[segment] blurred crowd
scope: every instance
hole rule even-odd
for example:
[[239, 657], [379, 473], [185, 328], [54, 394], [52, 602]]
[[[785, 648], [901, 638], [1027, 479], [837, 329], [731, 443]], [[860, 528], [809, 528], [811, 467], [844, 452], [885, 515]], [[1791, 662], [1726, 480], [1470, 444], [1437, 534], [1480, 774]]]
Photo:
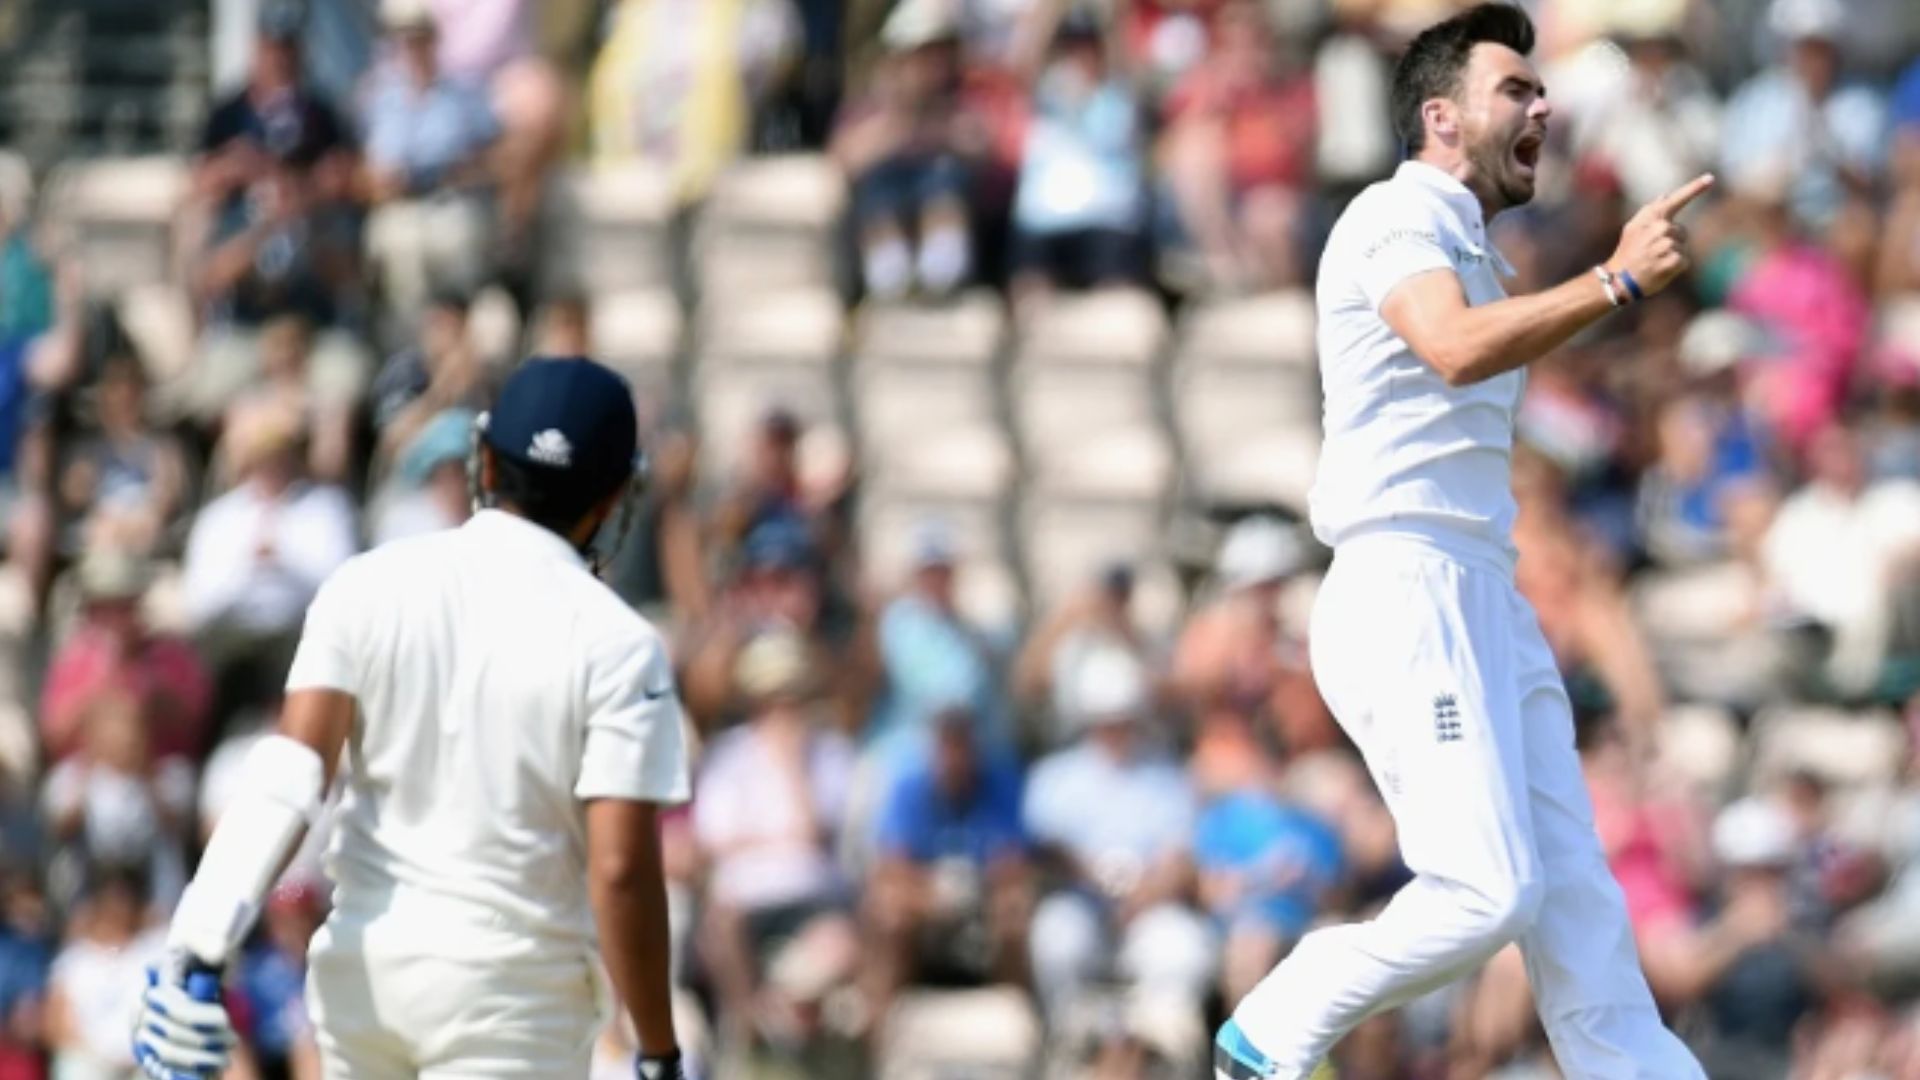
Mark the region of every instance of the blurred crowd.
[[[130, 1010], [171, 908], [275, 699], [317, 584], [356, 551], [465, 520], [471, 426], [504, 371], [524, 355], [594, 353], [603, 320], [559, 227], [563, 171], [585, 162], [645, 166], [687, 222], [742, 159], [813, 154], [844, 180], [837, 263], [845, 313], [993, 294], [1018, 334], [1067, 294], [1141, 291], [1169, 310], [1309, 291], [1320, 241], [1347, 198], [1394, 167], [1385, 84], [1397, 48], [1454, 0], [382, 0], [215, 2], [215, 96], [171, 222], [170, 277], [189, 300], [191, 353], [177, 370], [158, 363], [82, 257], [38, 224], [30, 193], [0, 197], [0, 639], [0, 1080], [128, 1078]], [[1653, 991], [1717, 1080], [1920, 1078], [1920, 59], [1920, 15], [1904, 0], [1529, 0], [1554, 113], [1540, 197], [1492, 226], [1524, 292], [1586, 272], [1639, 204], [1708, 169], [1720, 186], [1688, 222], [1698, 259], [1686, 283], [1598, 326], [1532, 369], [1514, 464], [1521, 579], [1565, 672], [1603, 842], [1627, 896]], [[709, 1076], [1201, 1076], [1212, 1025], [1311, 926], [1375, 911], [1407, 876], [1373, 785], [1318, 696], [1305, 657], [1305, 614], [1326, 559], [1291, 504], [1199, 508], [1201, 543], [1182, 546], [1172, 617], [1143, 618], [1141, 567], [1116, 560], [987, 620], [966, 599], [975, 537], [934, 515], [902, 527], [898, 573], [880, 575], [858, 522], [862, 473], [803, 410], [768, 399], [727, 446], [689, 421], [685, 401], [642, 399], [651, 479], [606, 569], [612, 587], [668, 631], [697, 744], [695, 799], [665, 824], [683, 1035]], [[1517, 951], [1360, 1029], [1329, 1066], [1343, 1080], [1554, 1076]], [[240, 1073], [313, 1079], [318, 1070], [301, 996], [306, 940], [326, 911], [322, 826], [274, 892], [228, 990], [248, 1047]], [[633, 1035], [616, 1021], [599, 1043], [595, 1076], [626, 1076]], [[483, 334], [481, 311], [506, 310], [510, 334]]]

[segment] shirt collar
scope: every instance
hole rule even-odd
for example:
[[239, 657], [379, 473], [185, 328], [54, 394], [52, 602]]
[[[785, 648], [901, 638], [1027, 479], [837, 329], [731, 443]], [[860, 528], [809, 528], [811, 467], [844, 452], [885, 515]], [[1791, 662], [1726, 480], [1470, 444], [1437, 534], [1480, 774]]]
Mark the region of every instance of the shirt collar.
[[1395, 173], [1395, 179], [1417, 184], [1436, 194], [1452, 210], [1475, 244], [1491, 258], [1495, 267], [1503, 277], [1513, 278], [1517, 272], [1492, 243], [1487, 235], [1483, 211], [1479, 199], [1461, 181], [1437, 167], [1422, 161], [1410, 159], [1402, 162]]
[[462, 528], [488, 541], [518, 547], [553, 558], [559, 558], [585, 569], [585, 558], [562, 537], [548, 529], [516, 515], [501, 510], [489, 508], [476, 512]]

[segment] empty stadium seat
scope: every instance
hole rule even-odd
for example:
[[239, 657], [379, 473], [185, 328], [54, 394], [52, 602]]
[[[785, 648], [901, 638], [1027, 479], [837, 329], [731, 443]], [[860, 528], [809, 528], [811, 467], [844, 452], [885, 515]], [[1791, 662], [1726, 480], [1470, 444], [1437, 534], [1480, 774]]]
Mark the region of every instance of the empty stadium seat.
[[559, 225], [550, 262], [557, 280], [548, 284], [556, 290], [586, 293], [613, 292], [662, 286], [671, 280], [672, 260], [669, 227], [677, 208], [669, 174], [642, 161], [584, 166], [565, 172], [555, 186]]
[[1040, 366], [1015, 369], [1011, 391], [1017, 433], [1026, 451], [1044, 459], [1060, 446], [1074, 444], [1110, 430], [1158, 426], [1151, 375], [1146, 369]]
[[1032, 1075], [1041, 1050], [1042, 1032], [1040, 1020], [1024, 994], [1006, 986], [966, 990], [919, 990], [902, 995], [886, 1017], [877, 1066], [878, 1080], [1020, 1080]]
[[890, 493], [952, 499], [995, 501], [1007, 495], [1013, 474], [1013, 454], [1002, 432], [995, 427], [977, 426], [946, 429], [919, 439], [899, 441], [886, 454], [867, 457], [863, 470], [874, 488]]
[[1175, 418], [1184, 444], [1199, 454], [1216, 454], [1253, 439], [1280, 433], [1316, 430], [1319, 421], [1317, 400], [1304, 393], [1295, 373], [1272, 367], [1228, 366], [1182, 368], [1174, 373], [1172, 394]]
[[697, 318], [698, 362], [703, 366], [718, 363], [768, 363], [829, 366], [839, 358], [845, 343], [846, 319], [843, 304], [831, 290], [815, 288], [785, 290], [754, 297], [749, 301], [713, 299], [702, 305]]
[[89, 292], [97, 296], [112, 296], [134, 285], [164, 282], [171, 276], [173, 260], [173, 217], [186, 194], [189, 178], [185, 160], [171, 155], [133, 158], [110, 158], [68, 163], [56, 169], [48, 185], [46, 214], [56, 233], [74, 245]]
[[999, 430], [994, 386], [985, 368], [887, 366], [855, 371], [852, 379], [853, 403], [865, 455], [882, 458], [929, 435], [984, 427]]
[[1188, 465], [1197, 494], [1205, 501], [1276, 503], [1304, 517], [1319, 455], [1319, 435], [1312, 430], [1280, 430], [1231, 445], [1188, 448]]
[[1050, 495], [1087, 497], [1148, 504], [1157, 503], [1167, 491], [1174, 467], [1173, 451], [1166, 437], [1155, 426], [1138, 425], [1106, 429], [1081, 439], [1051, 443], [1032, 462], [1035, 489]]
[[1743, 761], [1741, 737], [1736, 720], [1728, 710], [1712, 705], [1692, 704], [1670, 708], [1657, 731], [1661, 765], [1686, 781], [1698, 795], [1720, 802], [1732, 793], [1733, 780]]
[[148, 375], [155, 385], [165, 386], [187, 375], [195, 359], [196, 341], [195, 317], [191, 300], [184, 288], [163, 282], [149, 282], [130, 286], [119, 294], [115, 310], [121, 324], [138, 349]]
[[667, 387], [680, 345], [683, 319], [676, 298], [667, 290], [637, 290], [598, 294], [591, 300], [590, 331], [597, 359], [629, 378], [643, 392], [659, 393]]
[[1873, 786], [1894, 782], [1901, 773], [1908, 758], [1906, 729], [1897, 716], [1885, 710], [1850, 711], [1818, 706], [1775, 706], [1761, 711], [1752, 722], [1752, 783], [1760, 788], [1797, 769], [1809, 770], [1838, 786]]
[[797, 287], [830, 285], [834, 278], [834, 229], [845, 203], [845, 182], [840, 170], [826, 156], [800, 154], [743, 159], [720, 176], [700, 215], [695, 244], [699, 280], [704, 294], [737, 293], [750, 294]]
[[724, 481], [737, 473], [751, 430], [768, 409], [777, 406], [788, 410], [809, 425], [842, 425], [830, 372], [822, 366], [798, 364], [775, 364], [717, 365], [696, 367], [692, 390], [701, 438], [702, 475], [709, 481]]
[[983, 367], [991, 364], [1003, 343], [1007, 329], [1003, 304], [990, 292], [978, 289], [949, 304], [893, 304], [869, 302], [858, 312], [853, 332], [852, 358], [859, 365], [948, 365]]
[[1142, 290], [1117, 289], [1055, 296], [1035, 312], [1022, 333], [1016, 362], [1021, 365], [1059, 364], [1147, 366], [1157, 359], [1168, 337], [1167, 318], [1157, 298]]
[[1156, 507], [1138, 501], [1029, 497], [1021, 507], [1019, 524], [1022, 552], [1033, 600], [1043, 608], [1084, 585], [1103, 568], [1117, 561], [1138, 565], [1159, 559], [1161, 516]]
[[1199, 302], [1182, 316], [1177, 335], [1178, 363], [1208, 365], [1230, 364], [1312, 369], [1315, 365], [1315, 309], [1312, 295], [1303, 289], [1245, 297], [1213, 299]]

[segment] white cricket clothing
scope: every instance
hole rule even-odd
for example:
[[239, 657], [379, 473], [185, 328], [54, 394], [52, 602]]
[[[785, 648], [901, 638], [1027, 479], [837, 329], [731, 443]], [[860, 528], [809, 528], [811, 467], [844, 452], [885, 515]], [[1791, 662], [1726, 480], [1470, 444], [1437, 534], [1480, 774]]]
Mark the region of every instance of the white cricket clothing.
[[1684, 1045], [1664, 1027], [1641, 970], [1625, 903], [1600, 846], [1574, 740], [1571, 710], [1552, 654], [1530, 607], [1502, 567], [1461, 558], [1438, 545], [1382, 534], [1344, 544], [1316, 597], [1310, 631], [1311, 663], [1321, 693], [1360, 751], [1396, 822], [1403, 860], [1415, 876], [1375, 919], [1314, 931], [1236, 1007], [1235, 1019], [1283, 1080], [1304, 1080], [1337, 1040], [1366, 1017], [1466, 976], [1510, 941], [1520, 943], [1539, 1013], [1561, 1070], [1571, 1080], [1695, 1080], [1705, 1075]]
[[1402, 858], [1415, 876], [1373, 920], [1312, 931], [1235, 1009], [1235, 1022], [1281, 1080], [1305, 1080], [1337, 1040], [1363, 1020], [1468, 974], [1511, 941], [1521, 945], [1538, 1011], [1562, 1072], [1573, 1080], [1698, 1080], [1705, 1073], [1662, 1022], [1640, 967], [1623, 897], [1604, 859], [1575, 745], [1571, 709], [1551, 650], [1515, 584], [1510, 454], [1524, 376], [1517, 370], [1467, 387], [1450, 387], [1382, 320], [1378, 309], [1395, 286], [1416, 274], [1452, 269], [1474, 306], [1504, 298], [1495, 270], [1512, 272], [1488, 243], [1478, 201], [1457, 181], [1428, 165], [1410, 162], [1357, 197], [1331, 233], [1318, 284], [1319, 340], [1325, 396], [1325, 442], [1311, 504], [1315, 533], [1335, 550], [1334, 563], [1315, 599], [1310, 630], [1311, 671], [1326, 702], [1362, 755], [1396, 823]]
[[[354, 695], [361, 713], [348, 744], [344, 789], [328, 859], [336, 909], [317, 940], [309, 990], [330, 1031], [329, 1065], [361, 1045], [369, 1055], [406, 1047], [423, 1070], [449, 1037], [445, 1026], [426, 1028], [427, 1005], [407, 998], [427, 986], [478, 1030], [494, 1025], [506, 985], [526, 974], [521, 996], [545, 994], [552, 986], [588, 987], [594, 967], [594, 924], [587, 891], [584, 802], [602, 797], [677, 804], [690, 796], [683, 719], [665, 646], [656, 631], [591, 574], [563, 538], [517, 517], [488, 509], [457, 529], [399, 541], [354, 558], [320, 588], [288, 679], [288, 689], [331, 688]], [[597, 1006], [552, 1002], [566, 1023], [545, 1012], [529, 1023], [581, 1064], [598, 1021]]]
[[1514, 418], [1526, 381], [1521, 368], [1468, 386], [1451, 387], [1380, 317], [1380, 307], [1398, 284], [1418, 274], [1451, 269], [1459, 276], [1469, 304], [1483, 305], [1506, 297], [1499, 278], [1514, 272], [1488, 240], [1479, 201], [1463, 184], [1433, 166], [1406, 161], [1392, 178], [1373, 184], [1356, 196], [1332, 230], [1322, 257], [1317, 285], [1318, 343], [1323, 389], [1323, 446], [1309, 500], [1315, 536], [1330, 547], [1374, 529], [1420, 532], [1511, 562], [1514, 556], [1510, 537], [1516, 510], [1509, 479]]

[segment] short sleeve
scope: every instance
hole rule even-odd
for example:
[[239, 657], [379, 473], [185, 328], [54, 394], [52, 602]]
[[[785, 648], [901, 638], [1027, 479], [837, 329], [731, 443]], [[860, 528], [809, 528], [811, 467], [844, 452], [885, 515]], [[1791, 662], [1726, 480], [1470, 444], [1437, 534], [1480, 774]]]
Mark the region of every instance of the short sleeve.
[[588, 681], [588, 711], [583, 754], [574, 795], [580, 799], [612, 798], [675, 804], [687, 801], [690, 794], [683, 713], [664, 647], [650, 635], [630, 637], [618, 651], [605, 651], [594, 655]]
[[201, 153], [211, 153], [220, 149], [243, 132], [243, 99], [236, 97], [224, 101], [211, 112], [202, 130], [199, 149]]
[[1432, 213], [1417, 205], [1387, 206], [1378, 200], [1354, 219], [1360, 230], [1350, 242], [1350, 268], [1359, 289], [1372, 309], [1377, 312], [1394, 288], [1407, 279], [1423, 273], [1453, 268]]
[[357, 696], [360, 692], [360, 671], [355, 649], [352, 622], [356, 611], [369, 610], [371, 606], [355, 603], [356, 565], [350, 562], [328, 577], [320, 587], [308, 609], [300, 641], [287, 678], [286, 688], [289, 692], [314, 689], [335, 690]]
[[876, 824], [875, 844], [882, 854], [914, 861], [924, 861], [931, 857], [931, 845], [923, 809], [927, 788], [918, 772], [898, 779], [893, 785]]

